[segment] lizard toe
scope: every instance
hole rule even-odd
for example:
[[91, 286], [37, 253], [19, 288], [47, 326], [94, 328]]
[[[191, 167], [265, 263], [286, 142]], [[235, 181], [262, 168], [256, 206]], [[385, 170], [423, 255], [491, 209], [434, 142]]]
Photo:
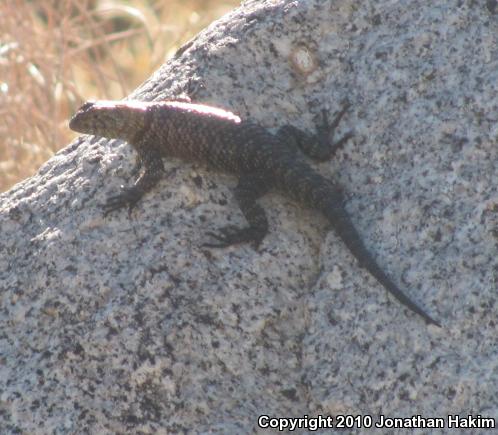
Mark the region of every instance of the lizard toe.
[[255, 249], [259, 246], [264, 236], [257, 228], [249, 227], [239, 228], [231, 225], [226, 227], [221, 228], [218, 233], [212, 232], [208, 232], [207, 235], [217, 240], [217, 242], [211, 242], [203, 244], [204, 247], [222, 248], [237, 244], [246, 243], [252, 243]]
[[124, 189], [119, 195], [111, 196], [103, 207], [104, 212], [104, 216], [106, 216], [113, 211], [118, 210], [125, 207], [128, 207], [128, 212], [130, 215], [133, 208], [134, 208], [141, 196], [132, 188]]

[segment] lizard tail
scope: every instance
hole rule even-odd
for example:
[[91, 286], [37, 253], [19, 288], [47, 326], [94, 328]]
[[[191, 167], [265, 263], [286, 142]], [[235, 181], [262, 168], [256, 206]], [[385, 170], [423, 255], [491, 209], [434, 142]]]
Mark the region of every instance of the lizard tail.
[[371, 274], [400, 302], [408, 308], [422, 317], [429, 323], [441, 327], [439, 323], [430, 316], [417, 304], [401, 291], [383, 271], [378, 265], [363, 243], [356, 229], [353, 225], [342, 203], [342, 195], [336, 193], [331, 195], [327, 195], [327, 199], [322, 198], [321, 205], [321, 210], [326, 216], [334, 228], [335, 232], [341, 239], [358, 261], [361, 267], [363, 267]]

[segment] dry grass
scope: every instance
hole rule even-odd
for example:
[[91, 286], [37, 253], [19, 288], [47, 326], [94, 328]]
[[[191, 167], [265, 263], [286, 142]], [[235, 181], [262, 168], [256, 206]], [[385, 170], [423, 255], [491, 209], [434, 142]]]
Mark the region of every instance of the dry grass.
[[35, 173], [39, 166], [75, 136], [67, 128], [67, 120], [82, 101], [91, 98], [119, 99], [126, 95], [145, 79], [184, 42], [212, 21], [240, 3], [234, 0], [129, 0], [73, 0], [69, 1], [49, 0], [28, 1], [22, 0], [0, 1], [0, 120], [0, 191], [4, 191], [18, 181]]

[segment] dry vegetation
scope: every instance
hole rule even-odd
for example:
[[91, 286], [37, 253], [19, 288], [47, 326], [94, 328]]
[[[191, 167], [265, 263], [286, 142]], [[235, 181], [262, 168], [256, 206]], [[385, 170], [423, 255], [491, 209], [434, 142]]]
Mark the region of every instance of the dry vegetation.
[[126, 95], [145, 79], [183, 43], [208, 24], [240, 3], [233, 0], [73, 0], [68, 1], [50, 0], [2, 0], [0, 7], [0, 191], [4, 191], [17, 182], [35, 173], [39, 166], [74, 137], [67, 127], [67, 120], [83, 100], [90, 98], [119, 99]]

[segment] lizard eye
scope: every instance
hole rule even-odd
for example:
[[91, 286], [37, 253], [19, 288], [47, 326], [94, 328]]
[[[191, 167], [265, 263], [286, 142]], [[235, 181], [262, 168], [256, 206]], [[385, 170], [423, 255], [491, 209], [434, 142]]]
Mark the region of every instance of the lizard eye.
[[95, 101], [87, 101], [80, 107], [79, 111], [85, 112], [86, 111], [95, 105]]

